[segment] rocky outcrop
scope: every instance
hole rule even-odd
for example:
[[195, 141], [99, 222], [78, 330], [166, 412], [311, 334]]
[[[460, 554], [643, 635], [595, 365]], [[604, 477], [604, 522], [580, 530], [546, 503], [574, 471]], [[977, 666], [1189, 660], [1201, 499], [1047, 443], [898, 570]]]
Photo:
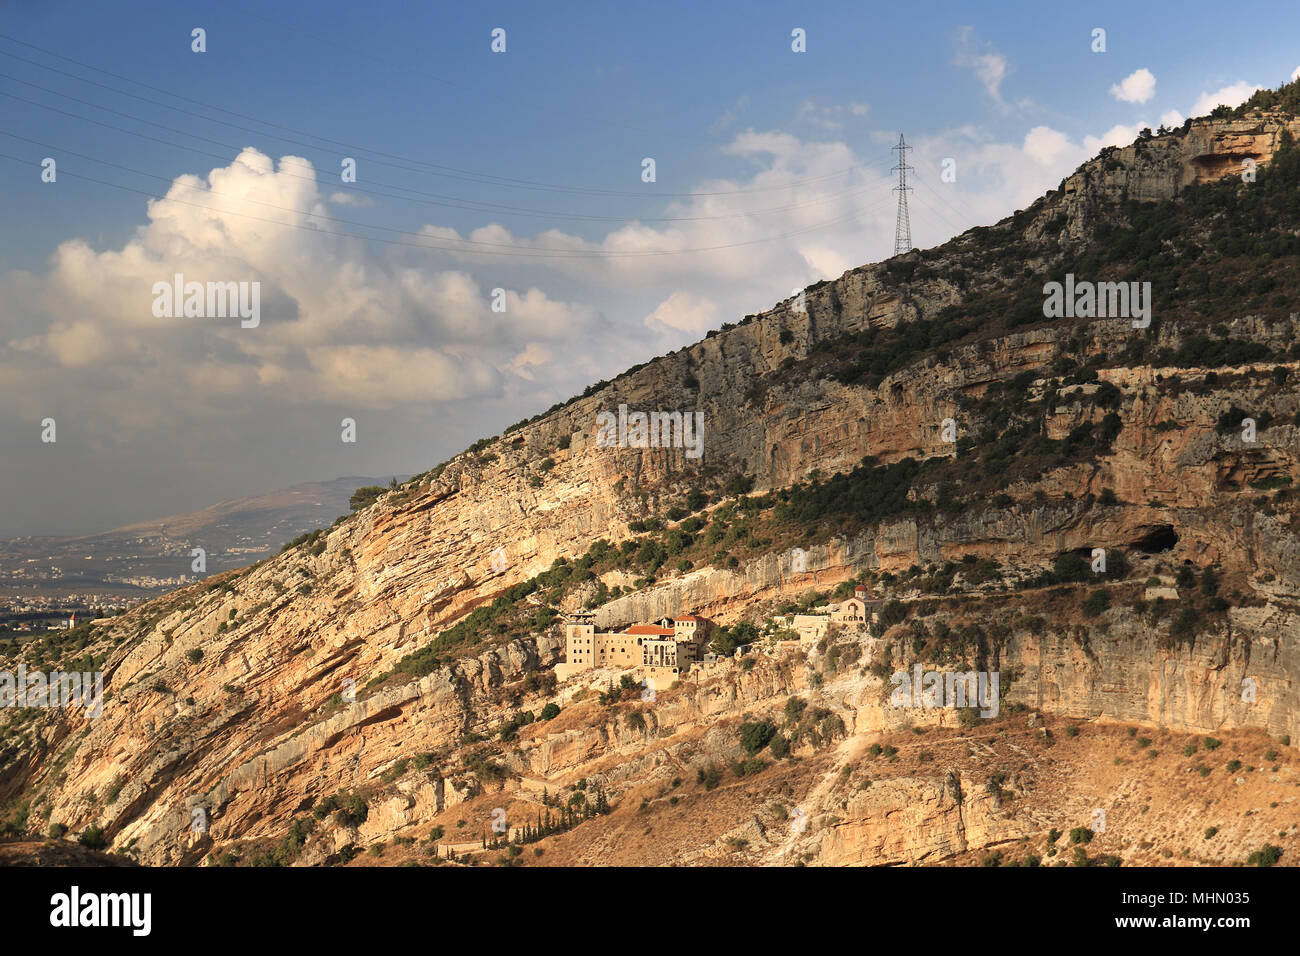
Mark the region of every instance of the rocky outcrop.
[[1063, 182], [1059, 192], [1059, 204], [1048, 202], [1053, 215], [1063, 213], [1067, 220], [1066, 232], [1072, 240], [1084, 239], [1096, 215], [1105, 208], [1113, 209], [1126, 200], [1151, 201], [1173, 198], [1188, 186], [1246, 172], [1248, 159], [1261, 166], [1272, 160], [1285, 130], [1293, 136], [1300, 134], [1300, 119], [1278, 112], [1263, 111], [1236, 118], [1207, 118], [1189, 122], [1184, 130], [1156, 137], [1139, 139], [1129, 146], [1108, 148], [1097, 158], [1086, 163]]

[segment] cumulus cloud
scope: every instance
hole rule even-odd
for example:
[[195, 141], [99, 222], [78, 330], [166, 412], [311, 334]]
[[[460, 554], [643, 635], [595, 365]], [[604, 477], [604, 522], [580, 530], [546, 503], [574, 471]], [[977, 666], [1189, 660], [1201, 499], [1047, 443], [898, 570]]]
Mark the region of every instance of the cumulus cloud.
[[1202, 92], [1192, 109], [1192, 115], [1197, 116], [1207, 114], [1220, 105], [1235, 107], [1245, 102], [1260, 87], [1256, 84], [1239, 81], [1212, 92]]
[[[74, 237], [59, 244], [40, 273], [10, 272], [0, 282], [0, 452], [14, 500], [41, 498], [50, 481], [48, 464], [21, 444], [31, 422], [56, 416], [65, 476], [96, 474], [97, 495], [47, 493], [57, 515], [0, 514], [7, 527], [39, 530], [85, 528], [120, 506], [133, 518], [158, 514], [157, 509], [201, 506], [242, 487], [252, 492], [307, 478], [373, 473], [375, 451], [425, 466], [470, 440], [454, 433], [438, 451], [416, 436], [445, 432], [429, 417], [439, 410], [481, 409], [533, 390], [545, 404], [587, 377], [587, 358], [547, 365], [548, 343], [581, 342], [599, 359], [616, 352], [597, 310], [586, 304], [558, 299], [520, 273], [484, 278], [431, 253], [411, 250], [419, 262], [344, 234], [330, 220], [310, 162], [294, 156], [273, 158], [246, 148], [226, 166], [177, 177], [163, 197], [147, 202], [142, 223], [121, 246], [105, 247]], [[242, 329], [239, 318], [157, 317], [153, 308], [155, 283], [172, 283], [178, 274], [187, 282], [260, 284], [261, 322]], [[363, 422], [367, 456], [339, 458], [339, 421], [346, 415]], [[503, 287], [504, 312], [490, 308], [495, 284]], [[296, 463], [290, 472], [273, 463], [286, 455]]]
[[1107, 146], [1127, 146], [1136, 140], [1141, 130], [1149, 124], [1143, 123], [1135, 124], [1117, 124], [1098, 136], [1084, 136], [1084, 145], [1090, 153], [1094, 153]]
[[[326, 218], [309, 161], [283, 156], [278, 163], [253, 149], [245, 149], [230, 166], [211, 170], [206, 177], [179, 176], [163, 199], [149, 201], [148, 221], [122, 249], [97, 251], [83, 240], [68, 240], [57, 249], [40, 291], [40, 307], [50, 319], [37, 347], [54, 367], [73, 368], [108, 362], [129, 371], [164, 363], [177, 369], [196, 399], [232, 395], [254, 382], [279, 402], [328, 403], [345, 399], [376, 408], [489, 394], [501, 388], [493, 360], [454, 354], [457, 346], [472, 345], [508, 365], [510, 343], [523, 328], [531, 338], [561, 337], [591, 318], [591, 310], [552, 300], [538, 288], [504, 290], [505, 312], [490, 309], [490, 291], [462, 270], [415, 270], [374, 255], [362, 241], [339, 233]], [[260, 283], [263, 318], [257, 329], [219, 318], [159, 318], [152, 313], [153, 285], [180, 275], [187, 281]], [[306, 227], [299, 232], [266, 222]]]
[[1110, 90], [1111, 95], [1121, 101], [1131, 103], [1145, 103], [1155, 95], [1156, 78], [1147, 68], [1140, 68], [1128, 76], [1118, 84], [1112, 86]]
[[[667, 204], [662, 216], [674, 221], [625, 223], [593, 238], [555, 229], [529, 236], [496, 224], [463, 234], [444, 228], [424, 230], [442, 240], [489, 240], [497, 245], [456, 252], [455, 257], [496, 268], [495, 247], [538, 254], [547, 272], [579, 279], [589, 286], [616, 287], [624, 300], [633, 288], [657, 295], [640, 314], [648, 315], [675, 290], [709, 297], [723, 318], [766, 307], [781, 297], [776, 291], [824, 277], [805, 268], [810, 249], [831, 246], [854, 250], [846, 260], [852, 266], [888, 254], [888, 246], [873, 241], [886, 224], [893, 229], [891, 158], [886, 145], [867, 163], [842, 141], [809, 141], [781, 131], [747, 129], [734, 135], [721, 151], [753, 169], [748, 175], [699, 181], [692, 194]], [[653, 327], [660, 330], [672, 327], [662, 321]], [[499, 264], [513, 262], [502, 253]]]
[[[945, 158], [952, 158], [956, 164], [956, 182], [927, 188], [927, 178], [918, 178], [917, 205], [940, 203], [939, 209], [954, 222], [990, 223], [1015, 209], [1024, 207], [1071, 172], [1088, 154], [1082, 146], [1071, 141], [1064, 133], [1044, 125], [1031, 128], [1020, 142], [1003, 142], [981, 127], [968, 125], [950, 130], [935, 138], [921, 137], [916, 140], [915, 164], [919, 172], [930, 170], [929, 180], [937, 178]], [[951, 205], [942, 206], [942, 200], [949, 197]]]
[[1023, 146], [1024, 154], [1040, 165], [1053, 165], [1074, 149], [1066, 134], [1046, 126], [1036, 126], [1026, 135]]
[[1160, 124], [1170, 129], [1182, 126], [1185, 121], [1186, 117], [1176, 109], [1170, 109], [1161, 114], [1160, 119]]
[[645, 324], [654, 329], [674, 329], [699, 335], [718, 324], [718, 310], [716, 304], [705, 296], [697, 296], [687, 292], [677, 291], [658, 305], [654, 311], [645, 319]]
[[1184, 124], [1185, 118], [1176, 108], [1161, 112], [1158, 124], [1145, 120], [1130, 124], [1117, 124], [1098, 136], [1088, 135], [1084, 137], [1083, 143], [1088, 153], [1097, 153], [1100, 149], [1110, 146], [1124, 147], [1134, 142], [1139, 136], [1143, 129], [1150, 129], [1154, 132], [1160, 125], [1172, 130]]
[[555, 360], [554, 351], [538, 342], [529, 342], [511, 363], [510, 367], [512, 371], [531, 381], [534, 377], [533, 367], [542, 368]]

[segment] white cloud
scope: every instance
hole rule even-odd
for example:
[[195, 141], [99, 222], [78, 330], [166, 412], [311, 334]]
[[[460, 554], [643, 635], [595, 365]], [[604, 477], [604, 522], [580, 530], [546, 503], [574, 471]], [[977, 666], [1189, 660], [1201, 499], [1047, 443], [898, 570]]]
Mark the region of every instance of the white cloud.
[[837, 278], [849, 270], [864, 263], [858, 261], [853, 246], [846, 247], [842, 244], [832, 241], [820, 243], [812, 240], [801, 244], [799, 252], [806, 269], [807, 275], [813, 277], [812, 281], [830, 278]]
[[1202, 92], [1191, 111], [1193, 116], [1200, 116], [1211, 112], [1216, 106], [1223, 105], [1230, 107], [1235, 107], [1246, 101], [1259, 87], [1255, 84], [1243, 81], [1239, 81], [1212, 92]]
[[1064, 133], [1046, 126], [1036, 126], [1026, 135], [1023, 146], [1024, 154], [1040, 165], [1053, 165], [1074, 148]]
[[699, 336], [719, 324], [717, 304], [705, 296], [698, 296], [682, 291], [676, 291], [661, 303], [645, 320], [645, 324], [652, 329], [673, 329]]
[[1008, 59], [989, 43], [979, 40], [972, 26], [960, 26], [957, 31], [958, 50], [954, 58], [954, 65], [970, 69], [984, 87], [987, 94], [1000, 106], [1005, 106], [1001, 91], [1001, 84], [1009, 74], [1011, 69]]
[[329, 200], [330, 204], [354, 207], [368, 207], [374, 204], [373, 200], [369, 195], [339, 191], [335, 191], [329, 195]]
[[1131, 103], [1145, 103], [1155, 95], [1156, 78], [1147, 68], [1141, 68], [1131, 74], [1118, 84], [1111, 86], [1110, 94], [1120, 101]]
[[[148, 222], [120, 249], [98, 251], [79, 238], [63, 242], [52, 255], [49, 271], [35, 287], [0, 279], [0, 300], [13, 310], [45, 316], [45, 323], [21, 343], [28, 362], [43, 361], [48, 369], [95, 367], [101, 374], [152, 379], [156, 390], [180, 389], [182, 395], [159, 404], [180, 416], [184, 406], [226, 401], [257, 387], [264, 399], [281, 404], [316, 404], [346, 401], [374, 409], [498, 394], [514, 351], [512, 340], [578, 337], [595, 316], [589, 307], [556, 301], [534, 286], [508, 289], [505, 314], [490, 310], [490, 289], [463, 270], [412, 269], [370, 252], [364, 242], [335, 233], [336, 225], [318, 217], [325, 209], [310, 162], [289, 155], [276, 162], [250, 147], [228, 166], [177, 178], [164, 197], [148, 203]], [[237, 320], [156, 318], [152, 311], [152, 286], [179, 273], [188, 281], [259, 282], [261, 293], [261, 325], [242, 330]], [[0, 350], [0, 367], [17, 355], [13, 341]], [[310, 227], [297, 231], [268, 224], [267, 219]]]
[[1090, 154], [1095, 153], [1106, 146], [1127, 146], [1136, 140], [1141, 130], [1149, 125], [1145, 122], [1134, 124], [1117, 124], [1099, 136], [1084, 136], [1084, 145]]
[[533, 367], [544, 367], [554, 361], [554, 354], [552, 350], [536, 342], [529, 342], [510, 364], [510, 368], [518, 374], [530, 380], [534, 378]]
[[1099, 136], [1084, 136], [1083, 144], [1089, 154], [1094, 154], [1103, 148], [1109, 146], [1117, 146], [1121, 147], [1129, 145], [1137, 139], [1144, 128], [1154, 131], [1161, 125], [1171, 129], [1179, 128], [1185, 121], [1183, 114], [1174, 108], [1160, 114], [1158, 125], [1145, 119], [1133, 124], [1117, 124]]

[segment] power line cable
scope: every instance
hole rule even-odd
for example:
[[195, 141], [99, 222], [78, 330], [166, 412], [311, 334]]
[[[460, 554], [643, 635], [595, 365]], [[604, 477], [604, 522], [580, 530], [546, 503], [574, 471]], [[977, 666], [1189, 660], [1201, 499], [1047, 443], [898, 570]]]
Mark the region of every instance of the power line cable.
[[[631, 197], [641, 199], [667, 198], [722, 197], [800, 187], [828, 181], [866, 167], [860, 164], [841, 171], [780, 186], [754, 187], [723, 191], [703, 191], [687, 193], [609, 189], [601, 187], [579, 187], [497, 176], [393, 154], [356, 144], [351, 144], [243, 114], [166, 91], [55, 53], [1, 33], [0, 39], [5, 39], [93, 70], [188, 102], [264, 125], [327, 142], [351, 150], [427, 167], [432, 174], [479, 184], [521, 189], [594, 195]], [[0, 54], [73, 78], [85, 83], [205, 120], [307, 148], [321, 150], [325, 147], [223, 121], [118, 89], [0, 50]], [[49, 93], [132, 118], [127, 114], [5, 74], [0, 76]], [[371, 158], [375, 163], [410, 172], [425, 171]], [[150, 123], [186, 135], [192, 135], [160, 124]]]
[[[503, 252], [453, 248], [338, 231], [325, 231], [304, 225], [263, 218], [199, 203], [188, 202], [169, 195], [162, 196], [132, 187], [61, 169], [60, 174], [141, 195], [154, 200], [172, 202], [246, 219], [312, 232], [316, 235], [358, 239], [425, 249], [431, 251], [445, 251], [518, 258], [554, 259], [606, 259], [643, 258], [711, 252], [781, 240], [853, 220], [873, 205], [837, 218], [777, 235], [736, 242], [688, 249], [629, 252], [588, 251], [584, 252], [543, 250], [527, 252]], [[298, 215], [408, 236], [420, 236], [438, 242], [457, 242], [463, 245], [501, 245], [514, 249], [523, 248], [512, 244], [500, 244], [471, 240], [446, 240], [424, 234], [369, 224], [283, 207], [272, 207]], [[0, 158], [24, 165], [31, 165], [31, 161], [1, 153]], [[178, 187], [198, 190], [202, 188], [172, 184]], [[241, 201], [249, 201], [270, 205], [241, 197]], [[201, 191], [218, 196], [209, 189]]]
[[924, 208], [940, 219], [954, 231], [953, 235], [961, 234], [961, 228], [948, 219], [948, 217], [929, 203], [921, 196], [918, 195], [914, 197], [915, 201], [920, 203]]
[[[709, 216], [655, 217], [621, 217], [560, 213], [450, 197], [395, 184], [379, 182], [381, 186], [415, 194], [411, 196], [395, 195], [350, 183], [347, 192], [357, 191], [365, 194], [424, 204], [478, 212], [501, 213], [529, 218], [558, 219], [599, 222], [682, 222], [738, 219], [780, 212], [788, 212], [841, 199], [855, 197], [871, 191], [869, 187], [835, 193], [802, 203]], [[220, 154], [173, 142], [78, 114], [0, 90], [0, 95], [66, 116], [149, 141], [187, 151], [226, 163], [231, 161], [229, 154]], [[110, 111], [134, 120], [189, 136], [194, 135], [118, 111]], [[318, 177], [283, 174], [321, 186], [326, 185]], [[245, 147], [208, 140], [237, 153]], [[38, 145], [46, 144], [31, 140]]]

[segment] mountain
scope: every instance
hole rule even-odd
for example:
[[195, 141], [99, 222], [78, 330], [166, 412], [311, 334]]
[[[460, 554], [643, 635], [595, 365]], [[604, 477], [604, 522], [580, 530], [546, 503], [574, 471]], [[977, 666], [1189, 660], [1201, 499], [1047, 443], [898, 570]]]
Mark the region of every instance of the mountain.
[[98, 534], [74, 537], [24, 537], [0, 542], [0, 598], [16, 599], [21, 606], [48, 605], [52, 610], [152, 596], [202, 575], [193, 572], [191, 548], [204, 548], [208, 573], [237, 568], [276, 552], [286, 540], [329, 523], [349, 510], [349, 497], [360, 487], [386, 483], [373, 478], [345, 477], [330, 481], [305, 483], [272, 492], [224, 501], [199, 511], [142, 522]]
[[[99, 827], [113, 848], [148, 864], [332, 863], [458, 862], [711, 864], [1242, 863], [1300, 858], [1293, 807], [1300, 719], [1300, 545], [1293, 531], [1298, 447], [1296, 257], [1300, 255], [1300, 84], [1098, 155], [1026, 210], [938, 246], [859, 268], [624, 374], [472, 448], [268, 561], [181, 589], [111, 620], [23, 650], [27, 668], [77, 664], [105, 671], [104, 712], [12, 710], [4, 729], [0, 789], [14, 836]], [[718, 657], [654, 692], [609, 670], [557, 677], [565, 646], [561, 618], [586, 608], [602, 628], [692, 613], [711, 621]], [[914, 672], [998, 675], [995, 713], [898, 703], [894, 685]], [[622, 447], [607, 426], [639, 412], [701, 413], [703, 455], [684, 447]], [[875, 600], [870, 627], [830, 624], [823, 636], [793, 644], [773, 617], [842, 599], [861, 584]], [[501, 820], [528, 848], [484, 850]], [[1071, 291], [1069, 315], [1049, 318], [1052, 282]]]

